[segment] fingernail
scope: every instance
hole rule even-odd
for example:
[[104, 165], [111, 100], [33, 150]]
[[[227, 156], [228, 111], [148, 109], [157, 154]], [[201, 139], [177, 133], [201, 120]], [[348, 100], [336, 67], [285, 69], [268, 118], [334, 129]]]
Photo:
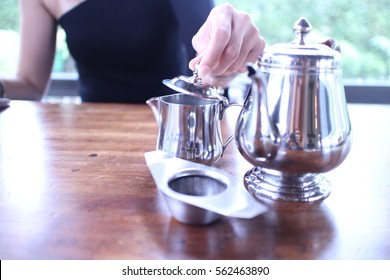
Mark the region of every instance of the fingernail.
[[194, 70], [196, 64], [194, 59], [190, 61], [188, 65], [188, 67], [192, 70]]

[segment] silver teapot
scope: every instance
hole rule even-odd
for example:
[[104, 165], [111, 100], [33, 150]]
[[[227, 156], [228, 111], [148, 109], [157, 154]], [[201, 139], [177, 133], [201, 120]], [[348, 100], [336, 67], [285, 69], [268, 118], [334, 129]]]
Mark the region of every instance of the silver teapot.
[[257, 66], [247, 66], [252, 83], [237, 121], [235, 136], [238, 149], [242, 156], [255, 166], [244, 175], [244, 185], [258, 200], [296, 201], [311, 202], [326, 198], [330, 193], [331, 185], [323, 174], [339, 166], [347, 156], [351, 147], [351, 127], [342, 80], [340, 49], [335, 40], [330, 38], [321, 43], [307, 44], [304, 39], [311, 29], [310, 23], [301, 17], [295, 24], [294, 29], [296, 37], [291, 43], [277, 44], [266, 48], [259, 57]]

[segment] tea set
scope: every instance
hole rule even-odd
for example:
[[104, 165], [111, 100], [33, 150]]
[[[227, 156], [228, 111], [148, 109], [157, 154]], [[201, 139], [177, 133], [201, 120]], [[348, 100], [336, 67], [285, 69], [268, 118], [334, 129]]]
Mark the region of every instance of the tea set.
[[[329, 38], [319, 43], [307, 43], [307, 35], [312, 29], [311, 24], [304, 18], [299, 18], [294, 25], [295, 39], [289, 43], [281, 43], [266, 47], [259, 57], [256, 65], [250, 64], [247, 71], [251, 84], [247, 91], [235, 127], [235, 134], [223, 141], [221, 130], [221, 123], [228, 108], [233, 105], [222, 95], [217, 83], [205, 83], [197, 74], [196, 68], [192, 77], [181, 76], [162, 82], [179, 93], [152, 98], [147, 101], [152, 110], [158, 126], [157, 151], [145, 154], [148, 164], [157, 185], [166, 198], [185, 205], [171, 209], [173, 216], [181, 222], [196, 224], [208, 224], [222, 215], [230, 216], [241, 211], [244, 218], [251, 218], [264, 212], [266, 208], [260, 203], [265, 201], [282, 202], [298, 202], [309, 203], [323, 200], [330, 194], [331, 184], [323, 174], [341, 165], [351, 149], [352, 133], [342, 78], [340, 47], [334, 39]], [[244, 175], [243, 182], [245, 188], [240, 188], [239, 183], [232, 184], [228, 174], [212, 166], [222, 155], [227, 145], [233, 141], [242, 157], [254, 167]], [[186, 206], [209, 213], [217, 213], [214, 218], [194, 221], [188, 213], [184, 210]], [[227, 199], [232, 188], [245, 189], [240, 194], [245, 202], [240, 206], [232, 199]], [[194, 194], [195, 189], [205, 189], [208, 185], [219, 186], [217, 192]], [[161, 163], [159, 172], [152, 171], [151, 165]], [[164, 170], [170, 174], [165, 176], [160, 170]], [[225, 206], [217, 201], [226, 200]], [[180, 218], [175, 216], [179, 214], [187, 213]], [[202, 198], [208, 203], [199, 203]], [[236, 209], [229, 212], [223, 209]]]

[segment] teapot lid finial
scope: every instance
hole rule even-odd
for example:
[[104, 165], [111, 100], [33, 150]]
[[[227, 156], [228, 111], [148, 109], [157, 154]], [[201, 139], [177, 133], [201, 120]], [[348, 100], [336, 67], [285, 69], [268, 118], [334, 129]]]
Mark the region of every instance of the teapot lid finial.
[[295, 23], [294, 25], [294, 29], [293, 29], [296, 36], [295, 40], [292, 42], [301, 45], [305, 45], [304, 39], [307, 34], [312, 30], [312, 27], [310, 23], [306, 18], [302, 17], [300, 17]]
[[337, 42], [333, 39], [329, 38], [325, 41], [319, 43], [317, 42], [309, 42], [311, 41], [308, 35], [312, 29], [312, 26], [306, 18], [302, 17], [295, 22], [294, 27], [295, 38], [293, 41], [286, 43], [279, 43], [266, 47], [263, 52], [258, 58], [258, 67], [261, 69], [290, 69], [302, 71], [311, 71], [317, 73], [320, 71], [331, 71], [341, 68], [341, 56]]

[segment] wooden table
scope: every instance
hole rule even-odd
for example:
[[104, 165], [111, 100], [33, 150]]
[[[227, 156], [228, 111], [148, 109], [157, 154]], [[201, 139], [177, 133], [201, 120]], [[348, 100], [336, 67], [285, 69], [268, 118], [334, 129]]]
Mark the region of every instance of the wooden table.
[[[326, 175], [334, 187], [331, 195], [321, 203], [310, 204], [282, 203], [270, 208], [268, 212], [251, 220], [224, 217], [214, 224], [207, 226], [196, 226], [184, 225], [172, 219], [163, 199], [159, 194], [144, 159], [144, 153], [155, 149], [157, 127], [150, 108], [145, 105], [93, 104], [43, 104], [35, 102], [13, 101], [9, 108], [0, 112], [0, 259], [390, 259], [390, 106], [368, 105], [348, 105], [354, 132], [353, 146], [350, 154], [343, 164]], [[232, 143], [215, 166], [233, 174], [240, 182], [243, 174], [251, 167], [240, 155]], [[225, 137], [233, 132], [236, 112], [228, 113], [223, 126]]]

